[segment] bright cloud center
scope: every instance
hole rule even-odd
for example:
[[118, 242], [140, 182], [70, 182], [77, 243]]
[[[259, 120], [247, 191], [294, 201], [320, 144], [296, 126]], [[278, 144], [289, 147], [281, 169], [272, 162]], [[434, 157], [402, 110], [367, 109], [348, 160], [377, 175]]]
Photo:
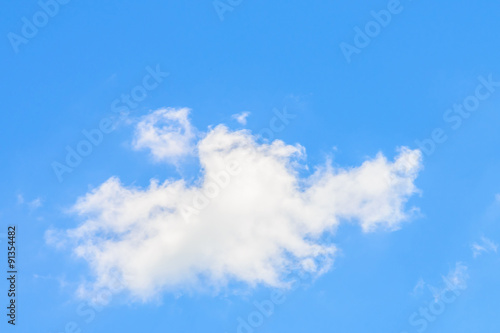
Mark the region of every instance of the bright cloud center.
[[[80, 226], [64, 232], [62, 237], [73, 245], [76, 254], [88, 262], [96, 279], [81, 288], [87, 295], [106, 288], [113, 292], [128, 291], [134, 298], [149, 299], [160, 292], [202, 288], [221, 288], [232, 282], [279, 287], [284, 286], [288, 274], [299, 271], [320, 274], [329, 269], [335, 256], [336, 246], [321, 240], [324, 233], [333, 233], [342, 221], [356, 221], [366, 233], [378, 229], [395, 230], [408, 216], [404, 203], [417, 191], [414, 181], [421, 166], [421, 152], [402, 147], [394, 161], [389, 161], [381, 154], [354, 168], [336, 168], [328, 164], [317, 167], [312, 175], [303, 178], [298, 174], [305, 157], [305, 149], [299, 145], [288, 145], [279, 140], [263, 144], [248, 130], [232, 131], [223, 125], [212, 128], [191, 148], [188, 143], [193, 140], [191, 126], [187, 121], [187, 111], [168, 109], [155, 114], [138, 124], [136, 146], [149, 149], [159, 160], [166, 150], [181, 156], [184, 149], [195, 151], [202, 166], [202, 174], [196, 184], [188, 184], [182, 179], [171, 181], [152, 180], [149, 187], [141, 188], [123, 185], [117, 177], [112, 177], [97, 188], [80, 198], [74, 206], [74, 210], [82, 219]], [[169, 119], [186, 129], [181, 131], [167, 123]], [[117, 276], [120, 281], [119, 287], [113, 282]], [[175, 135], [167, 134], [173, 127]]]

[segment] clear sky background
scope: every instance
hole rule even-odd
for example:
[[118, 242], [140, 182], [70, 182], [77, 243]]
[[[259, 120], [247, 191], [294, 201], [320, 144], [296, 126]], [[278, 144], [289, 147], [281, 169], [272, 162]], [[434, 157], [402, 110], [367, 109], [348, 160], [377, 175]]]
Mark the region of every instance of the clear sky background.
[[[18, 324], [12, 329], [21, 332], [239, 332], [455, 332], [499, 332], [500, 269], [496, 243], [500, 241], [500, 76], [499, 1], [457, 1], [401, 0], [398, 6], [386, 1], [295, 1], [223, 0], [218, 12], [211, 1], [86, 1], [69, 1], [27, 38], [22, 27], [42, 10], [36, 1], [5, 3], [0, 22], [1, 86], [3, 106], [0, 134], [2, 186], [0, 205], [1, 234], [12, 224], [18, 225], [19, 271]], [[115, 175], [127, 186], [147, 187], [151, 178], [196, 180], [200, 168], [195, 158], [179, 166], [155, 162], [147, 151], [134, 151], [132, 141], [137, 122], [152, 111], [164, 107], [189, 108], [191, 125], [201, 131], [222, 123], [233, 130], [245, 128], [256, 134], [269, 127], [275, 111], [286, 109], [295, 116], [283, 130], [273, 133], [273, 138], [305, 147], [308, 166], [313, 167], [332, 157], [334, 165], [346, 168], [358, 166], [381, 151], [392, 162], [400, 146], [423, 150], [423, 167], [414, 183], [421, 191], [411, 197], [405, 207], [419, 209], [395, 231], [379, 230], [365, 234], [357, 223], [345, 223], [325, 237], [340, 250], [328, 272], [284, 294], [285, 300], [255, 328], [240, 329], [238, 318], [245, 320], [258, 310], [253, 303], [267, 301], [275, 289], [264, 285], [222, 288], [219, 292], [166, 291], [153, 301], [136, 302], [121, 294], [97, 312], [76, 295], [78, 286], [94, 276], [86, 261], [75, 257], [71, 248], [61, 249], [47, 243], [47, 230], [76, 228], [83, 220], [68, 211], [77, 199]], [[114, 101], [143, 83], [144, 77], [157, 68], [168, 73], [128, 114], [77, 166], [60, 181], [53, 169], [53, 161], [64, 163], [67, 145], [74, 148], [85, 137], [81, 131], [98, 128], [102, 119], [117, 115]], [[445, 276], [461, 289], [458, 295], [431, 319], [409, 318], [437, 301]], [[356, 26], [363, 31], [381, 10], [393, 10], [387, 24], [361, 41]], [[238, 123], [231, 115], [250, 111], [246, 125]], [[453, 111], [454, 104], [464, 104], [473, 111]], [[345, 42], [358, 51], [347, 56]], [[3, 295], [0, 305], [5, 309], [8, 299]], [[3, 330], [7, 326], [5, 314], [1, 313]]]

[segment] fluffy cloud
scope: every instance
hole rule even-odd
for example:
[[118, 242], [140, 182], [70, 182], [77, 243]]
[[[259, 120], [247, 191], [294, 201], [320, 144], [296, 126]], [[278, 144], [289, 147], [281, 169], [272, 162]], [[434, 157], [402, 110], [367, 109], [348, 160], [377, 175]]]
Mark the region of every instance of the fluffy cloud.
[[181, 158], [193, 153], [193, 142], [195, 135], [193, 128], [190, 123], [188, 117], [190, 110], [186, 108], [178, 109], [167, 108], [165, 109], [160, 109], [146, 116], [137, 124], [133, 146], [136, 150], [145, 149], [149, 150], [156, 161], [164, 161], [174, 163], [178, 162]]
[[251, 113], [247, 111], [236, 114], [234, 114], [230, 117], [235, 120], [242, 125], [246, 125], [247, 122], [247, 118], [250, 114]]
[[26, 204], [29, 208], [29, 209], [34, 210], [39, 208], [42, 207], [42, 200], [41, 198], [37, 198], [31, 201], [26, 202], [25, 198], [24, 198], [23, 194], [17, 194], [17, 201], [18, 205], [22, 205]]
[[451, 269], [446, 276], [442, 276], [442, 279], [444, 286], [440, 288], [436, 288], [431, 286], [428, 287], [432, 292], [434, 297], [434, 301], [437, 302], [442, 299], [446, 292], [450, 291], [465, 290], [467, 287], [467, 282], [469, 278], [468, 271], [468, 267], [461, 262], [457, 262], [454, 269]]
[[[81, 288], [86, 296], [106, 288], [114, 292], [128, 291], [135, 298], [148, 299], [161, 292], [204, 288], [217, 289], [234, 282], [254, 286], [259, 284], [276, 287], [285, 287], [290, 273], [303, 271], [313, 274], [321, 274], [330, 268], [336, 252], [336, 245], [322, 241], [324, 233], [333, 233], [342, 221], [358, 222], [365, 233], [378, 229], [396, 230], [408, 216], [405, 206], [407, 199], [417, 191], [414, 181], [421, 166], [421, 152], [402, 147], [394, 161], [388, 161], [381, 153], [357, 167], [343, 169], [334, 167], [329, 163], [319, 166], [310, 176], [301, 176], [305, 161], [305, 149], [299, 145], [288, 145], [278, 140], [264, 144], [248, 130], [231, 131], [222, 124], [209, 130], [196, 144], [196, 152], [202, 168], [199, 180], [191, 184], [182, 179], [165, 181], [153, 180], [147, 189], [124, 185], [114, 176], [92, 191], [78, 199], [72, 210], [83, 220], [77, 228], [64, 231], [63, 239], [71, 243], [75, 254], [88, 262], [96, 279]], [[186, 146], [172, 146], [167, 138], [179, 139], [168, 127], [156, 127], [156, 119], [174, 119], [191, 132], [186, 110], [157, 110], [138, 124], [139, 137], [147, 137], [148, 146], [157, 158], [181, 155]]]
[[494, 252], [496, 253], [498, 248], [498, 244], [495, 243], [489, 239], [485, 237], [481, 237], [481, 241], [479, 242], [474, 242], [471, 246], [471, 248], [473, 252], [473, 257], [475, 258], [482, 254], [483, 252], [485, 253]]

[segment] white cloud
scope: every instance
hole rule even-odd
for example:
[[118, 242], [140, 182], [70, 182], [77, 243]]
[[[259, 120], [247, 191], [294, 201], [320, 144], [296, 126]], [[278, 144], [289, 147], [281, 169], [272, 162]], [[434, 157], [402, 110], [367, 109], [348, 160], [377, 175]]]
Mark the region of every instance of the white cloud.
[[433, 293], [434, 299], [436, 302], [440, 300], [444, 294], [448, 291], [465, 290], [467, 287], [467, 281], [469, 278], [468, 271], [468, 267], [460, 262], [457, 262], [454, 269], [450, 270], [446, 276], [442, 276], [442, 278], [444, 285], [442, 288], [430, 288]]
[[51, 228], [46, 231], [44, 235], [45, 242], [49, 245], [54, 247], [60, 249], [64, 248], [67, 244], [67, 236], [63, 231]]
[[251, 113], [247, 111], [236, 114], [234, 114], [230, 117], [235, 120], [242, 125], [246, 125], [247, 122], [247, 118], [250, 114]]
[[[321, 274], [329, 269], [335, 256], [336, 246], [321, 240], [324, 233], [334, 233], [341, 221], [357, 222], [365, 233], [379, 229], [395, 230], [409, 217], [404, 207], [408, 198], [417, 191], [414, 181], [421, 166], [421, 152], [403, 147], [393, 163], [380, 154], [355, 168], [336, 168], [328, 163], [317, 168], [311, 176], [302, 177], [298, 174], [305, 158], [305, 149], [299, 145], [288, 145], [278, 140], [271, 143], [259, 143], [258, 139], [247, 130], [233, 131], [222, 125], [209, 130], [197, 144], [197, 153], [203, 170], [198, 182], [189, 185], [182, 179], [175, 181], [152, 180], [149, 187], [141, 188], [123, 185], [117, 177], [113, 177], [78, 200], [72, 210], [84, 220], [79, 227], [64, 232], [63, 239], [72, 242], [74, 253], [88, 262], [96, 279], [80, 289], [88, 297], [103, 289], [108, 289], [114, 292], [127, 291], [135, 298], [146, 300], [163, 291], [174, 291], [206, 288], [216, 290], [233, 282], [254, 286], [259, 284], [285, 288], [288, 274], [303, 271], [314, 274]], [[152, 114], [153, 119], [162, 118], [167, 114], [176, 114], [181, 123], [187, 119], [187, 111], [177, 112], [160, 110]], [[141, 132], [158, 133], [153, 121], [146, 119]], [[170, 145], [164, 140], [151, 140], [155, 142], [154, 151], [163, 151], [161, 145]], [[56, 232], [50, 231], [47, 237], [52, 243]], [[114, 281], [117, 277], [120, 281], [118, 287]]]
[[496, 253], [498, 248], [498, 244], [497, 244], [485, 237], [481, 237], [481, 241], [480, 242], [476, 242], [471, 245], [471, 248], [473, 252], [473, 257], [475, 258], [482, 254], [483, 252], [485, 253], [494, 252]]
[[148, 149], [156, 161], [164, 161], [172, 163], [176, 163], [183, 157], [193, 154], [195, 134], [188, 117], [190, 110], [186, 108], [176, 109], [167, 108], [160, 109], [142, 118], [136, 127], [135, 136], [133, 143], [133, 147], [138, 150], [143, 149]]
[[37, 198], [32, 201], [28, 203], [28, 204], [31, 210], [32, 209], [36, 209], [41, 207], [42, 205], [42, 200], [39, 198]]
[[20, 205], [26, 204], [30, 210], [34, 210], [41, 207], [42, 205], [42, 200], [41, 198], [37, 198], [31, 201], [26, 202], [25, 198], [24, 198], [23, 194], [17, 194], [17, 204]]
[[443, 280], [449, 289], [467, 289], [467, 281], [469, 277], [467, 271], [468, 267], [460, 262], [456, 262], [454, 270], [450, 271], [446, 277], [443, 277]]

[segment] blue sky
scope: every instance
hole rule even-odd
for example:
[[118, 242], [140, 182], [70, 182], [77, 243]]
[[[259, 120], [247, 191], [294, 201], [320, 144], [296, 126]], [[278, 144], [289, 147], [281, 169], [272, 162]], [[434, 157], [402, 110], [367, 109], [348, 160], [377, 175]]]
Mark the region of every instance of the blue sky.
[[[500, 240], [500, 132], [500, 82], [497, 1], [441, 3], [423, 0], [326, 2], [224, 0], [217, 2], [122, 1], [57, 3], [50, 17], [36, 1], [6, 4], [0, 26], [4, 37], [0, 47], [4, 110], [1, 123], [2, 181], [0, 217], [4, 234], [10, 224], [18, 225], [19, 277], [18, 316], [15, 330], [22, 332], [285, 332], [325, 331], [346, 332], [497, 332], [500, 267], [496, 245]], [[210, 146], [245, 139], [247, 146], [256, 148], [263, 165], [271, 160], [278, 163], [260, 171], [279, 174], [291, 165], [299, 164], [292, 178], [303, 182], [325, 163], [352, 178], [380, 153], [387, 158], [379, 169], [367, 167], [368, 183], [337, 183], [333, 174], [324, 171], [324, 184], [333, 181], [326, 194], [303, 204], [308, 215], [278, 207], [271, 213], [286, 226], [308, 231], [302, 241], [318, 230], [314, 245], [337, 248], [323, 272], [300, 280], [297, 266], [310, 267], [301, 254], [287, 255], [260, 253], [275, 265], [270, 271], [253, 270], [260, 257], [238, 262], [222, 275], [211, 264], [227, 258], [209, 256], [201, 263], [191, 259], [188, 273], [152, 257], [166, 249], [149, 244], [150, 255], [136, 258], [142, 275], [133, 276], [149, 287], [146, 277], [156, 274], [159, 282], [144, 290], [130, 280], [103, 305], [93, 304], [91, 292], [82, 292], [84, 286], [105, 288], [95, 282], [108, 272], [103, 257], [125, 263], [112, 268], [123, 274], [131, 266], [118, 253], [102, 251], [97, 259], [76, 254], [78, 245], [91, 252], [88, 242], [100, 243], [121, 220], [104, 220], [103, 215], [115, 209], [123, 220], [141, 209], [134, 198], [107, 207], [108, 199], [128, 189], [154, 200], [149, 180], [185, 180], [187, 186], [172, 197], [183, 198], [206, 179], [200, 169], [200, 158], [209, 164], [218, 151]], [[278, 192], [270, 185], [267, 201], [241, 201], [241, 211], [258, 206], [259, 215], [245, 215], [248, 231], [268, 216], [262, 205], [296, 197], [300, 192]], [[231, 207], [223, 200], [229, 193], [223, 188], [207, 209], [199, 212], [200, 219], [221, 229]], [[367, 194], [372, 180], [387, 171], [392, 185], [382, 184], [384, 197], [365, 199], [381, 210], [351, 203]], [[68, 167], [67, 148], [74, 149], [99, 128], [91, 153]], [[405, 155], [398, 147], [421, 152], [421, 161], [395, 176], [398, 158]], [[79, 226], [89, 226], [92, 218], [112, 229], [70, 237]], [[283, 293], [268, 317], [253, 304], [268, 304], [274, 291]], [[251, 193], [239, 175], [227, 187], [236, 194]], [[100, 197], [91, 195], [112, 177], [121, 183]], [[139, 233], [163, 225], [141, 218], [132, 230]], [[184, 285], [169, 275], [172, 270], [182, 282], [210, 271], [214, 276]], [[205, 237], [203, 245], [228, 241], [215, 233]], [[295, 279], [299, 287], [288, 289], [276, 284]], [[54, 162], [72, 169], [57, 176]], [[281, 140], [288, 146], [265, 146], [274, 139]], [[232, 115], [250, 112], [240, 123]], [[323, 213], [336, 218], [335, 223], [321, 218]], [[40, 26], [29, 32], [34, 16]], [[358, 52], [345, 54], [346, 43]], [[185, 250], [171, 258], [184, 260]], [[311, 181], [319, 193], [323, 183]], [[401, 207], [389, 198], [401, 198]], [[430, 320], [420, 313], [431, 310]], [[277, 280], [265, 274], [279, 273]], [[89, 217], [96, 209], [102, 215]], [[156, 295], [140, 299], [151, 291]], [[75, 203], [84, 202], [75, 212]]]

